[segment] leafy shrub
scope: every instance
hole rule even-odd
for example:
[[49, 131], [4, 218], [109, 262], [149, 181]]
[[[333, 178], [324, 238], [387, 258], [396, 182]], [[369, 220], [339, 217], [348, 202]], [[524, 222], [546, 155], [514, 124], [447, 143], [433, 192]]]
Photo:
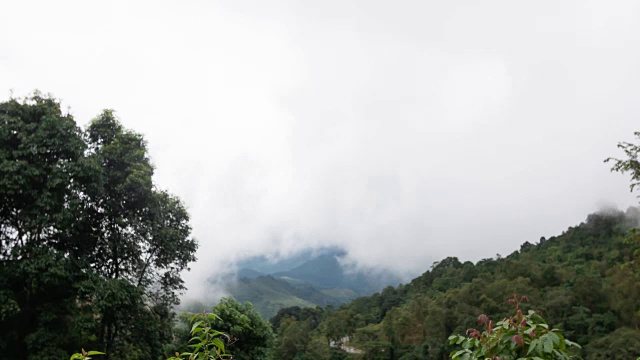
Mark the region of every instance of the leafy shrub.
[[220, 359], [224, 357], [230, 357], [230, 355], [225, 353], [225, 345], [221, 338], [226, 338], [228, 341], [228, 336], [225, 334], [212, 328], [212, 323], [217, 320], [221, 320], [217, 315], [203, 312], [193, 316], [190, 321], [192, 325], [190, 332], [192, 336], [189, 347], [193, 349], [191, 352], [176, 353], [174, 357], [170, 357], [168, 360], [180, 360], [187, 359], [191, 360], [198, 359], [211, 360]]
[[483, 314], [478, 317], [478, 324], [485, 327], [484, 332], [470, 327], [467, 331], [467, 336], [453, 335], [449, 337], [450, 344], [460, 345], [462, 349], [450, 352], [450, 358], [454, 360], [483, 360], [487, 359], [496, 360], [568, 360], [578, 358], [569, 351], [569, 347], [580, 348], [578, 344], [565, 339], [558, 329], [551, 329], [537, 311], [530, 310], [525, 316], [520, 308], [520, 304], [527, 300], [526, 296], [518, 297], [515, 293], [507, 302], [515, 308], [515, 315], [495, 323]]
[[88, 351], [88, 352], [83, 349], [81, 349], [81, 351], [82, 352], [73, 354], [70, 358], [70, 360], [88, 360], [93, 359], [89, 356], [96, 355], [104, 355], [104, 353], [97, 351]]

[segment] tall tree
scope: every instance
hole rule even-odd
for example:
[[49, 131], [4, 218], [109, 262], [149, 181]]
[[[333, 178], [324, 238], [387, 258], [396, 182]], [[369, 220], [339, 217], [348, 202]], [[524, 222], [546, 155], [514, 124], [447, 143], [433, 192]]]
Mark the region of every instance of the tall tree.
[[227, 334], [230, 338], [230, 343], [227, 348], [229, 352], [238, 360], [247, 360], [251, 359], [258, 360], [268, 358], [269, 348], [273, 345], [274, 335], [269, 323], [263, 319], [256, 309], [250, 302], [240, 303], [236, 300], [232, 298], [223, 298], [218, 305], [213, 308], [213, 313], [220, 317], [212, 325], [217, 329]]
[[172, 305], [178, 302], [178, 294], [184, 287], [179, 273], [195, 258], [196, 242], [190, 236], [189, 216], [179, 199], [155, 187], [152, 180], [153, 170], [143, 136], [125, 129], [108, 109], [99, 115], [83, 133], [71, 116], [62, 114], [59, 103], [54, 99], [37, 94], [23, 101], [13, 100], [0, 104], [0, 349], [9, 358], [59, 358], [72, 341], [105, 350], [111, 358], [158, 358], [162, 343], [170, 339]]
[[[91, 123], [87, 130], [88, 153], [86, 158], [100, 170], [100, 186], [91, 194], [88, 206], [91, 216], [86, 219], [91, 225], [94, 244], [90, 265], [100, 279], [89, 293], [102, 301], [98, 311], [101, 319], [99, 337], [107, 354], [118, 353], [122, 350], [115, 348], [115, 339], [119, 337], [127, 339], [135, 335], [135, 319], [139, 316], [144, 317], [145, 308], [153, 309], [170, 307], [178, 302], [177, 292], [185, 288], [179, 274], [195, 257], [196, 243], [190, 236], [189, 215], [179, 199], [155, 188], [152, 180], [153, 170], [144, 139], [140, 134], [124, 129], [115, 117], [112, 111], [106, 110]], [[142, 313], [122, 313], [123, 303], [131, 309], [140, 309]], [[155, 315], [167, 315], [166, 311]]]
[[71, 116], [62, 114], [59, 103], [53, 99], [37, 94], [21, 102], [15, 99], [0, 104], [0, 349], [7, 358], [25, 359], [30, 355], [35, 358], [57, 357], [65, 353], [51, 347], [62, 346], [72, 339], [64, 334], [69, 334], [69, 326], [65, 319], [73, 305], [72, 283], [79, 277], [72, 272], [71, 260], [54, 249], [65, 242], [65, 224], [69, 223], [72, 216], [70, 205], [78, 203], [84, 184], [82, 161], [86, 147], [80, 130]]

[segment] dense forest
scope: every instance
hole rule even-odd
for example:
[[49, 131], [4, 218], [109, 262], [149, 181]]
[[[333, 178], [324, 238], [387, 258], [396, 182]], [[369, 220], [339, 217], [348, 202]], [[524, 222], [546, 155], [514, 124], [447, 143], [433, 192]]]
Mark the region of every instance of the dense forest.
[[[281, 310], [267, 322], [251, 303], [225, 298], [198, 321], [198, 314], [175, 314], [174, 308], [184, 287], [180, 274], [194, 260], [197, 244], [190, 234], [189, 215], [179, 199], [153, 185], [153, 168], [143, 136], [124, 128], [111, 111], [104, 111], [83, 130], [51, 97], [35, 94], [29, 98], [0, 103], [0, 359], [66, 359], [82, 347], [106, 353], [95, 359], [163, 359], [193, 351], [193, 334], [214, 336], [214, 344], [237, 359], [449, 359], [460, 344], [450, 344], [452, 334], [469, 335], [480, 320], [487, 324], [512, 316], [514, 298], [518, 300], [517, 319], [525, 317], [519, 311], [534, 310], [567, 338], [581, 345], [572, 352], [586, 359], [634, 359], [640, 355], [640, 264], [638, 260], [640, 213], [638, 209], [599, 211], [560, 235], [524, 243], [510, 255], [471, 263], [451, 256], [436, 263], [430, 269], [407, 284], [388, 287], [371, 296], [358, 298], [340, 306], [290, 307]], [[632, 173], [632, 190], [638, 183], [638, 147], [623, 143], [628, 160], [614, 160], [614, 170]], [[518, 346], [522, 338], [514, 337], [512, 346]]]

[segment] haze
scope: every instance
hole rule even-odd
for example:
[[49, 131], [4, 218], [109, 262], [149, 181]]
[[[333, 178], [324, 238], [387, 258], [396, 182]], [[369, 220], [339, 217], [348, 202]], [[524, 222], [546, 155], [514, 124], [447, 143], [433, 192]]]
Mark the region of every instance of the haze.
[[60, 98], [82, 126], [104, 108], [115, 109], [123, 125], [145, 134], [156, 169], [156, 183], [181, 197], [190, 209], [194, 234], [199, 241], [198, 261], [185, 277], [191, 293], [201, 292], [208, 277], [228, 271], [236, 259], [256, 255], [282, 257], [310, 247], [341, 246], [356, 265], [385, 267], [409, 277], [427, 270], [433, 262], [449, 255], [472, 261], [516, 251], [521, 243], [559, 234], [602, 206], [624, 208], [637, 203], [625, 177], [611, 173], [603, 158], [617, 155], [616, 142], [632, 140], [640, 111], [640, 3], [635, 1], [469, 1], [447, 2], [403, 1], [232, 1], [165, 2], [5, 1], [0, 4], [0, 97], [25, 96], [36, 88]]

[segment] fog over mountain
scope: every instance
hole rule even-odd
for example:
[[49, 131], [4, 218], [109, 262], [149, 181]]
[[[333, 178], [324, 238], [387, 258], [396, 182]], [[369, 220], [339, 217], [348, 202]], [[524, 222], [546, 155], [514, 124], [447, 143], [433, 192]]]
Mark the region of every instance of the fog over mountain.
[[256, 255], [278, 260], [304, 251], [337, 246], [344, 250], [351, 266], [390, 269], [407, 278], [427, 270], [433, 261], [452, 255], [464, 260], [477, 260], [517, 250], [521, 243], [560, 233], [569, 224], [578, 224], [589, 213], [604, 205], [624, 208], [637, 202], [623, 175], [611, 174], [603, 159], [618, 154], [615, 143], [628, 140], [639, 127], [640, 101], [640, 3], [636, 1], [529, 2], [497, 1], [426, 2], [420, 1], [203, 1], [194, 0], [177, 3], [112, 1], [98, 4], [81, 1], [17, 1], [0, 4], [0, 97], [22, 96], [37, 88], [61, 98], [79, 123], [85, 124], [103, 108], [114, 108], [124, 125], [145, 135], [156, 167], [156, 182], [184, 200], [192, 216], [193, 232], [199, 241], [198, 260], [185, 277], [192, 298], [209, 294], [208, 278], [235, 272], [236, 262]]

